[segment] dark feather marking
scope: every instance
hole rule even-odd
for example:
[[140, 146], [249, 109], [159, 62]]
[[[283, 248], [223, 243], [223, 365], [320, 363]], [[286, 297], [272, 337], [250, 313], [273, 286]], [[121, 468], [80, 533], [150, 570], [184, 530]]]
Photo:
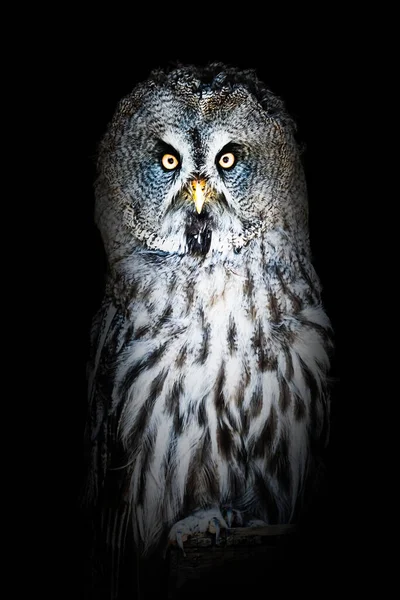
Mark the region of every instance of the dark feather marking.
[[263, 273], [266, 271], [267, 265], [266, 257], [265, 252], [265, 244], [264, 239], [265, 238], [261, 237], [261, 242], [260, 246], [261, 252], [261, 261], [260, 268]]
[[315, 362], [318, 367], [318, 368], [321, 373], [325, 373], [326, 369], [326, 365], [321, 361], [319, 359], [315, 359]]
[[268, 292], [269, 299], [270, 319], [272, 323], [278, 323], [281, 319], [282, 314], [279, 308], [279, 305], [277, 299], [271, 291]]
[[314, 322], [310, 321], [303, 317], [299, 315], [298, 320], [305, 326], [316, 331], [321, 337], [326, 344], [331, 345], [332, 343], [332, 330], [330, 327], [327, 329], [320, 325]]
[[200, 172], [202, 163], [204, 165], [203, 147], [199, 130], [195, 127], [190, 130], [190, 134], [192, 141], [195, 159], [195, 167], [197, 172]]
[[243, 363], [243, 369], [244, 381], [243, 381], [245, 389], [250, 384], [251, 378], [251, 371], [249, 367], [248, 361], [247, 361]]
[[142, 338], [150, 331], [151, 327], [150, 325], [146, 325], [139, 327], [135, 332], [133, 338], [133, 340], [137, 340]]
[[253, 278], [249, 269], [247, 269], [246, 278], [243, 284], [243, 288], [244, 294], [250, 297], [251, 298], [253, 294], [254, 288], [254, 282]]
[[232, 434], [229, 428], [225, 422], [220, 419], [219, 418], [217, 426], [217, 433], [216, 431], [218, 448], [222, 457], [226, 460], [230, 461], [232, 454]]
[[303, 278], [306, 282], [310, 289], [313, 295], [318, 297], [319, 296], [319, 292], [315, 284], [310, 277], [301, 260], [299, 260], [298, 263], [298, 268]]
[[276, 370], [278, 365], [278, 361], [277, 356], [275, 356], [267, 355], [267, 360], [265, 361], [264, 370], [267, 371], [274, 371]]
[[219, 299], [219, 295], [217, 293], [213, 293], [209, 302], [210, 306], [213, 307], [218, 299]]
[[180, 406], [178, 402], [175, 407], [173, 425], [173, 429], [177, 437], [178, 436], [183, 432], [183, 422], [184, 422], [182, 414], [181, 416]]
[[154, 447], [157, 435], [157, 429], [153, 428], [143, 436], [141, 446], [141, 454], [142, 458], [141, 465], [141, 473], [139, 481], [138, 492], [138, 503], [143, 504], [145, 490], [147, 478], [149, 471], [149, 465], [152, 458], [154, 454]]
[[165, 408], [168, 415], [173, 416], [175, 413], [177, 407], [179, 407], [179, 401], [182, 394], [183, 394], [184, 388], [182, 377], [175, 380], [173, 384], [171, 389], [167, 395], [165, 401]]
[[258, 359], [259, 367], [261, 367], [263, 360], [264, 349], [266, 341], [262, 326], [260, 319], [258, 319], [256, 323], [254, 333], [252, 337], [252, 341], [254, 349], [256, 350]]
[[286, 365], [285, 376], [286, 380], [289, 381], [293, 378], [294, 372], [293, 363], [289, 345], [283, 344], [282, 345], [282, 349], [284, 353], [286, 361]]
[[271, 357], [268, 352], [266, 348], [267, 344], [266, 337], [262, 327], [261, 320], [257, 320], [254, 332], [252, 339], [253, 346], [256, 351], [258, 364], [260, 371], [263, 372], [276, 369], [277, 365], [277, 357]]
[[306, 409], [306, 405], [302, 397], [295, 393], [294, 398], [294, 416], [296, 420], [296, 421], [300, 421], [304, 419], [306, 416], [307, 411]]
[[318, 293], [313, 294], [311, 290], [310, 289], [306, 289], [304, 293], [304, 300], [306, 305], [310, 306], [314, 304], [316, 304], [320, 302], [320, 294]]
[[210, 434], [207, 428], [201, 441], [192, 455], [188, 470], [186, 489], [183, 512], [184, 514], [207, 504], [212, 504], [216, 502], [219, 494], [218, 480], [215, 466], [212, 459]]
[[194, 127], [189, 130], [190, 137], [191, 137], [195, 152], [198, 152], [202, 147], [200, 132], [199, 132], [198, 128]]
[[250, 426], [248, 411], [243, 409], [243, 403], [244, 399], [245, 391], [249, 384], [251, 379], [250, 372], [246, 365], [244, 364], [244, 368], [242, 374], [245, 378], [244, 381], [241, 381], [236, 392], [235, 398], [237, 406], [240, 410], [240, 416], [243, 430], [243, 434], [247, 434]]
[[150, 387], [149, 393], [147, 398], [140, 409], [135, 424], [130, 433], [130, 440], [136, 447], [142, 439], [143, 433], [147, 427], [152, 415], [155, 403], [161, 392], [168, 373], [168, 369], [164, 369], [155, 377]]
[[249, 430], [250, 424], [250, 420], [249, 416], [248, 411], [243, 409], [243, 406], [241, 406], [240, 411], [240, 417], [242, 425], [242, 435], [247, 435]]
[[138, 295], [139, 287], [139, 281], [137, 280], [128, 279], [127, 277], [116, 273], [114, 283], [114, 294], [113, 292], [114, 297], [119, 298], [121, 293], [117, 290], [121, 290], [122, 294], [122, 297], [128, 297], [133, 298]]
[[223, 498], [223, 502], [226, 502], [234, 505], [236, 499], [243, 495], [244, 491], [244, 486], [242, 478], [238, 475], [237, 469], [233, 468], [232, 463], [228, 462], [228, 472], [229, 490], [229, 497]]
[[[163, 369], [154, 379], [150, 387], [148, 398], [146, 400], [145, 405], [148, 401], [153, 407], [155, 401], [160, 395], [164, 385], [165, 380], [168, 374], [168, 369]], [[143, 410], [143, 406], [142, 408], [141, 410]]]
[[220, 416], [225, 406], [225, 398], [223, 392], [223, 388], [225, 381], [225, 365], [222, 361], [218, 374], [217, 379], [215, 386], [214, 399], [214, 403], [217, 411], [217, 415]]
[[302, 373], [306, 384], [310, 391], [310, 403], [309, 410], [310, 428], [311, 436], [321, 436], [321, 440], [329, 435], [329, 423], [327, 417], [329, 409], [327, 404], [326, 385], [323, 385], [321, 391], [318, 387], [317, 381], [303, 360], [299, 357]]
[[198, 425], [201, 427], [205, 427], [207, 423], [206, 401], [207, 396], [205, 396], [198, 405], [197, 416]]
[[227, 334], [228, 348], [231, 355], [237, 350], [237, 331], [236, 324], [231, 314], [229, 317], [229, 321]]
[[317, 400], [319, 396], [319, 392], [318, 385], [315, 378], [309, 368], [298, 353], [298, 357], [302, 373], [305, 383], [308, 388], [310, 392], [310, 414], [309, 412], [311, 430], [315, 431], [318, 419], [317, 410]]
[[177, 276], [175, 271], [173, 271], [167, 286], [168, 295], [171, 296], [172, 296], [175, 289], [176, 284], [177, 280]]
[[152, 327], [152, 335], [154, 336], [162, 327], [164, 325], [169, 321], [171, 314], [172, 316], [173, 309], [171, 304], [168, 304], [165, 308], [162, 313], [159, 317], [155, 319], [154, 324]]
[[277, 432], [277, 415], [275, 407], [271, 404], [270, 412], [258, 439], [255, 441], [254, 448], [254, 456], [259, 457], [264, 456], [271, 451], [272, 445]]
[[255, 321], [257, 317], [257, 311], [256, 307], [252, 298], [250, 296], [249, 303], [249, 314], [251, 321]]
[[124, 397], [140, 373], [153, 367], [159, 360], [161, 358], [170, 342], [168, 339], [167, 341], [162, 344], [146, 355], [141, 359], [135, 362], [128, 370], [120, 384], [118, 390], [120, 396]]
[[175, 461], [176, 440], [176, 436], [172, 427], [170, 430], [167, 453], [166, 451], [163, 462], [166, 474], [169, 468]]
[[289, 441], [286, 434], [282, 432], [276, 448], [269, 460], [269, 465], [271, 473], [275, 475], [283, 489], [287, 492], [289, 492], [292, 484], [289, 455]]
[[176, 441], [177, 437], [174, 428], [171, 428], [168, 443], [168, 447], [167, 451], [164, 456], [163, 461], [163, 466], [165, 477], [165, 485], [166, 493], [171, 497], [173, 497], [174, 490], [173, 486], [174, 476], [174, 471], [171, 467], [174, 465], [176, 457], [175, 451], [176, 449]]
[[279, 406], [283, 414], [285, 413], [290, 405], [291, 401], [291, 395], [289, 387], [287, 382], [280, 372], [278, 375], [279, 391]]
[[230, 405], [228, 405], [227, 410], [225, 413], [225, 417], [230, 426], [233, 431], [237, 431], [237, 423], [236, 419], [232, 413], [230, 409]]
[[141, 289], [140, 293], [140, 297], [142, 301], [147, 299], [152, 295], [154, 288], [153, 280], [146, 283], [146, 285]]
[[186, 302], [187, 300], [186, 307], [186, 313], [187, 313], [191, 312], [193, 305], [193, 299], [194, 291], [193, 284], [192, 286], [189, 282], [185, 289], [186, 295]]
[[301, 299], [292, 292], [284, 280], [282, 273], [277, 264], [270, 268], [273, 269], [279, 281], [281, 286], [284, 293], [291, 301], [293, 305], [293, 314], [297, 314], [303, 307], [303, 303]]
[[300, 354], [297, 354], [303, 377], [306, 384], [310, 390], [312, 396], [316, 395], [318, 391], [318, 386], [316, 380], [311, 371], [305, 362], [301, 357]]
[[236, 390], [234, 399], [236, 404], [239, 408], [242, 406], [244, 398], [245, 387], [244, 383], [241, 382], [238, 386], [237, 390]]
[[257, 417], [260, 413], [262, 409], [263, 404], [263, 400], [262, 389], [260, 385], [257, 385], [251, 397], [249, 405], [249, 411], [252, 418]]
[[132, 339], [136, 339], [134, 336], [134, 325], [131, 323], [127, 329], [124, 336], [125, 344], [129, 343]]
[[158, 321], [158, 324], [161, 325], [165, 324], [168, 321], [171, 316], [173, 312], [172, 304], [167, 304], [167, 306], [165, 308]]
[[249, 467], [250, 463], [249, 458], [249, 453], [245, 441], [242, 436], [241, 440], [241, 444], [239, 448], [238, 446], [236, 452], [237, 460], [241, 467], [241, 472], [247, 481]]
[[209, 344], [211, 327], [209, 323], [206, 322], [203, 310], [201, 308], [200, 314], [202, 333], [203, 331], [201, 346], [197, 357], [195, 362], [200, 364], [204, 364], [208, 356], [209, 352]]
[[164, 384], [166, 378], [168, 374], [168, 369], [163, 369], [154, 379], [151, 385], [148, 397], [146, 401], [149, 401], [153, 407], [155, 401], [160, 395], [162, 391]]
[[176, 365], [179, 369], [182, 368], [183, 365], [186, 359], [187, 351], [187, 346], [185, 343], [181, 348], [178, 354], [176, 361]]
[[113, 319], [112, 323], [109, 330], [105, 343], [103, 347], [103, 354], [106, 360], [102, 360], [103, 363], [114, 364], [115, 360], [115, 357], [118, 353], [120, 349], [120, 342], [124, 335], [121, 335], [121, 331], [123, 327], [124, 315], [117, 312]]

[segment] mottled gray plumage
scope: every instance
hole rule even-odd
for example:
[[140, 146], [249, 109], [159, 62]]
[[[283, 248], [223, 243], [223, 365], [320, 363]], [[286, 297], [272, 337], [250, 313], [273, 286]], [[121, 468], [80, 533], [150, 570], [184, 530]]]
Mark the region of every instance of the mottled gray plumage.
[[310, 258], [306, 187], [293, 123], [282, 102], [250, 72], [220, 65], [179, 67], [170, 71], [156, 71], [121, 101], [99, 149], [96, 189], [96, 219], [108, 258], [108, 277], [104, 302], [93, 323], [93, 354], [90, 366], [90, 417], [88, 425], [91, 453], [88, 499], [103, 509], [103, 526], [110, 542], [120, 549], [123, 537], [131, 530], [137, 547], [144, 555], [165, 547], [167, 540], [180, 542], [194, 528], [206, 529], [215, 517], [223, 527], [232, 515], [249, 515], [266, 523], [288, 523], [296, 520], [318, 445], [325, 444], [329, 418], [328, 379], [331, 326], [321, 304], [320, 285]]

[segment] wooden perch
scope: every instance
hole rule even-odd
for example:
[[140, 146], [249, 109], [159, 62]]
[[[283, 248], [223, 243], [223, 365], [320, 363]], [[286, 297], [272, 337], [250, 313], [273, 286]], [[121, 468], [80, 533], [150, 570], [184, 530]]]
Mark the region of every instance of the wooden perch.
[[[238, 575], [238, 571], [243, 571], [245, 565], [246, 569], [261, 561], [262, 565], [272, 564], [280, 560], [282, 550], [285, 545], [282, 539], [292, 537], [287, 535], [296, 532], [296, 525], [271, 525], [263, 527], [246, 527], [234, 528], [222, 532], [218, 544], [215, 543], [215, 536], [208, 533], [195, 534], [184, 542], [185, 553], [176, 545], [171, 546], [169, 552], [169, 574], [168, 599], [179, 598], [179, 590], [189, 581], [195, 586], [206, 579], [210, 581], [225, 580], [229, 571], [229, 580]], [[240, 561], [240, 569], [237, 568]]]

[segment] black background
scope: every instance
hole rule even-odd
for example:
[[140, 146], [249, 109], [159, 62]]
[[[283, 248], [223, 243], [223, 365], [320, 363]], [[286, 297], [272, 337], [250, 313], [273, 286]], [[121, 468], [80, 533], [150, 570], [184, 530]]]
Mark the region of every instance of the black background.
[[218, 19], [203, 6], [192, 16], [186, 14], [184, 26], [179, 21], [178, 5], [172, 5], [161, 16], [155, 6], [139, 17], [109, 7], [85, 19], [79, 14], [58, 14], [37, 59], [45, 69], [45, 94], [37, 83], [39, 102], [49, 124], [49, 141], [43, 155], [51, 166], [41, 180], [48, 193], [51, 212], [58, 216], [52, 249], [43, 249], [51, 282], [51, 300], [47, 302], [50, 326], [58, 348], [47, 360], [50, 407], [48, 412], [57, 422], [54, 439], [45, 438], [45, 454], [50, 462], [57, 451], [58, 464], [48, 475], [53, 491], [49, 505], [56, 536], [58, 565], [70, 572], [63, 580], [78, 589], [80, 532], [76, 514], [83, 464], [83, 433], [86, 410], [86, 366], [91, 318], [101, 299], [105, 259], [93, 218], [96, 147], [121, 97], [147, 76], [151, 69], [178, 61], [203, 64], [215, 60], [253, 69], [284, 100], [298, 124], [300, 137], [306, 143], [305, 165], [309, 191], [311, 242], [315, 266], [323, 284], [325, 305], [335, 330], [336, 348], [333, 364], [332, 428], [327, 457], [329, 477], [328, 509], [317, 517], [315, 544], [320, 544], [328, 586], [351, 574], [351, 588], [357, 588], [358, 580], [354, 573], [354, 556], [363, 556], [366, 550], [363, 528], [372, 513], [369, 474], [373, 451], [365, 462], [365, 442], [370, 440], [364, 426], [370, 391], [362, 385], [365, 349], [359, 333], [364, 319], [362, 304], [366, 257], [358, 242], [365, 196], [360, 190], [363, 170], [360, 162], [364, 141], [359, 135], [364, 119], [365, 72], [370, 66], [371, 43], [358, 37], [359, 27], [340, 14], [290, 16], [283, 10], [278, 17], [268, 12], [258, 19], [253, 8], [241, 13], [229, 5]]

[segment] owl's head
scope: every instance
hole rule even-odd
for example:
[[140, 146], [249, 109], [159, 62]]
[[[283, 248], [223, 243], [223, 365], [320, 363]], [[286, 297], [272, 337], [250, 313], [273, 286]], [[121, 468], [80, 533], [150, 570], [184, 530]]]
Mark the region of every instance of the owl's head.
[[205, 67], [182, 66], [167, 71], [157, 70], [120, 102], [100, 147], [98, 163], [99, 174], [96, 184], [96, 217], [111, 261], [136, 250], [156, 250], [162, 252], [193, 255], [201, 260], [210, 254], [240, 252], [270, 229], [282, 229], [301, 245], [308, 245], [306, 191], [298, 148], [294, 137], [295, 127], [281, 100], [259, 81], [253, 71], [241, 70], [215, 63]]

